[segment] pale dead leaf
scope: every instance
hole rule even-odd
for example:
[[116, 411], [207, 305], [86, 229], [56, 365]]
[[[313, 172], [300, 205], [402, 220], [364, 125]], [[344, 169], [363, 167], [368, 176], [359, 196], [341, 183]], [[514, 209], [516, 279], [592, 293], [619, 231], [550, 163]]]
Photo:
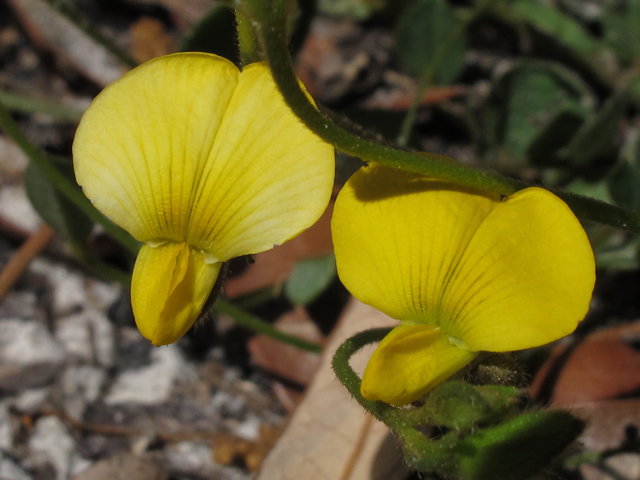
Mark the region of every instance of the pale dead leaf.
[[[322, 355], [320, 367], [303, 401], [295, 412], [285, 432], [264, 462], [258, 480], [393, 480], [405, 478], [408, 472], [404, 465], [399, 444], [389, 441], [389, 430], [385, 425], [375, 420], [364, 411], [335, 377], [330, 365], [333, 353], [345, 339], [360, 331], [370, 328], [395, 325], [395, 321], [373, 308], [353, 300], [345, 312]], [[352, 357], [351, 365], [360, 375], [373, 349], [372, 345]]]

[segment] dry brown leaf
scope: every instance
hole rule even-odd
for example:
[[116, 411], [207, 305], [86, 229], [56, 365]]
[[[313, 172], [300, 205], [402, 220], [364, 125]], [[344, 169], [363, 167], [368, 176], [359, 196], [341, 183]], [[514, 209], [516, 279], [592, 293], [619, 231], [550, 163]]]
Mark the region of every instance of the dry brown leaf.
[[[330, 365], [333, 353], [344, 340], [357, 332], [370, 328], [394, 325], [395, 321], [373, 308], [353, 300], [346, 310], [323, 353], [319, 370], [303, 401], [295, 412], [285, 432], [264, 462], [258, 480], [394, 480], [404, 478], [407, 474], [398, 444], [390, 441], [388, 427], [367, 415], [336, 378]], [[351, 364], [360, 375], [374, 347], [368, 347], [353, 357]]]
[[130, 27], [131, 37], [131, 49], [132, 55], [137, 62], [143, 63], [154, 58], [172, 53], [177, 51], [171, 36], [167, 34], [162, 23], [158, 20], [150, 17], [142, 17]]
[[104, 87], [120, 77], [126, 70], [111, 53], [101, 46], [97, 44], [71, 21], [57, 12], [45, 2], [38, 0], [8, 0], [31, 39], [40, 47], [54, 52], [57, 59], [70, 64], [98, 85]]
[[[549, 387], [552, 387], [551, 401], [555, 405], [571, 405], [616, 397], [637, 392], [640, 387], [640, 353], [633, 345], [640, 340], [640, 323], [633, 323], [599, 331], [590, 335], [571, 351], [567, 351], [568, 345], [559, 345], [535, 377], [531, 387], [532, 395], [537, 398], [541, 395], [548, 396]], [[557, 375], [554, 385], [546, 385], [554, 379], [549, 375]]]
[[[265, 335], [259, 335], [252, 338], [248, 343], [248, 348], [253, 362], [262, 368], [301, 385], [305, 386], [311, 381], [320, 363], [319, 355], [283, 343]], [[275, 322], [274, 326], [284, 332], [315, 343], [323, 343], [324, 339], [318, 328], [311, 320], [303, 307], [298, 307], [294, 311], [286, 313]]]
[[311, 227], [295, 238], [287, 242], [283, 245], [255, 256], [255, 262], [240, 275], [232, 278], [225, 285], [225, 295], [230, 298], [242, 295], [283, 282], [289, 277], [297, 261], [303, 259], [330, 253], [333, 247], [331, 239], [330, 223], [333, 206], [333, 201], [318, 221]]

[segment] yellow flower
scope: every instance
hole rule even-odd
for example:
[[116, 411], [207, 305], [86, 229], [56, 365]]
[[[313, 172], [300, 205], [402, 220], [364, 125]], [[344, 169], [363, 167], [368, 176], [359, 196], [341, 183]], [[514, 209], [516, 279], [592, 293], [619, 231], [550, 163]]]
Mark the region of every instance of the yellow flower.
[[587, 312], [595, 280], [595, 264], [589, 241], [579, 222], [564, 202], [543, 188], [528, 188], [501, 200], [500, 196], [429, 179], [419, 175], [372, 165], [354, 174], [337, 197], [332, 225], [338, 273], [342, 281], [355, 297], [402, 322], [383, 339], [368, 363], [363, 376], [361, 392], [365, 398], [400, 405], [412, 402], [472, 361], [480, 351], [503, 352], [539, 346], [571, 333]]
[[218, 56], [199, 53], [184, 53], [158, 58], [138, 67], [105, 89], [92, 103], [79, 125], [73, 146], [74, 164], [77, 181], [94, 205], [143, 244], [135, 264], [132, 281], [132, 304], [137, 324], [142, 334], [156, 345], [172, 343], [181, 337], [195, 322], [217, 278], [222, 263], [234, 257], [265, 251], [290, 239], [314, 223], [328, 204], [333, 183], [334, 169], [333, 149], [308, 130], [289, 109], [278, 91], [267, 66], [261, 63], [249, 65], [241, 72], [230, 62]]

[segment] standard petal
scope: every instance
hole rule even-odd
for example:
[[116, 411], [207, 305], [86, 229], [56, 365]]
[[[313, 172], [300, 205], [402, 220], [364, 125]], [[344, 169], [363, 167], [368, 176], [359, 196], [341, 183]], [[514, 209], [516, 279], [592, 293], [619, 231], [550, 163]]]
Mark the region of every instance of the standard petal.
[[169, 240], [182, 243], [186, 238], [186, 224], [193, 201], [193, 190], [204, 169], [224, 114], [235, 90], [240, 73], [232, 63], [218, 56], [198, 53], [182, 53], [155, 59], [140, 66], [106, 88], [93, 102], [80, 122], [73, 145], [74, 166], [78, 182], [97, 208], [141, 241]]
[[498, 196], [432, 180], [419, 175], [379, 166], [370, 166], [357, 172], [351, 177], [338, 196], [332, 221], [332, 232], [338, 272], [342, 282], [355, 297], [394, 318], [437, 324], [437, 305], [450, 273], [462, 256], [477, 229], [498, 203]]
[[458, 348], [440, 328], [420, 323], [419, 325], [402, 325], [395, 328], [385, 337], [374, 352], [365, 369], [361, 386], [361, 393], [367, 400], [380, 400], [393, 405], [404, 405], [412, 402], [471, 362], [479, 353]]
[[335, 168], [333, 147], [327, 144], [309, 130], [289, 109], [278, 90], [266, 65], [260, 63], [247, 66], [243, 71], [220, 128], [207, 165], [195, 188], [195, 199], [189, 219], [189, 243], [210, 252], [217, 258], [224, 261], [243, 254], [255, 253], [269, 249], [288, 240], [313, 224], [320, 216], [328, 204], [332, 188]]
[[528, 348], [544, 344], [571, 333], [587, 313], [595, 281], [595, 263], [590, 243], [579, 221], [564, 202], [548, 191], [538, 188], [528, 188], [508, 197], [497, 206], [482, 223], [460, 260], [452, 271], [439, 304], [442, 328], [452, 335], [463, 340], [470, 349], [500, 352]]
[[155, 247], [144, 245], [140, 251], [133, 272], [131, 293], [134, 316], [140, 332], [155, 345], [163, 345], [175, 342], [193, 325], [201, 311], [214, 285], [222, 263], [205, 263], [203, 254], [192, 249], [185, 243], [168, 242]]

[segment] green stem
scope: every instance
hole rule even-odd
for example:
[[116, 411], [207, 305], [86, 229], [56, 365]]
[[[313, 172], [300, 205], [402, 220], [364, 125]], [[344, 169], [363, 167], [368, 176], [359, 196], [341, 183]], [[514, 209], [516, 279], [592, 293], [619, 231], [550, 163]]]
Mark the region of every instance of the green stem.
[[59, 120], [74, 122], [78, 122], [83, 114], [83, 109], [62, 105], [52, 101], [44, 100], [7, 92], [0, 92], [0, 101], [4, 104], [7, 109], [27, 113], [43, 113], [51, 116]]
[[107, 232], [128, 248], [136, 252], [139, 248], [139, 243], [126, 232], [112, 222], [95, 208], [79, 189], [60, 172], [46, 157], [39, 149], [30, 142], [15, 123], [2, 103], [0, 103], [0, 127], [25, 153], [63, 195], [87, 214], [94, 221], [102, 225]]
[[426, 154], [417, 154], [398, 150], [363, 139], [340, 128], [312, 105], [301, 89], [295, 76], [286, 43], [285, 25], [286, 9], [278, 8], [284, 0], [274, 0], [271, 15], [258, 29], [259, 37], [276, 82], [289, 106], [313, 132], [342, 151], [367, 161], [373, 161], [391, 167], [432, 176], [441, 180], [453, 182], [485, 190], [490, 190], [505, 194], [513, 193], [514, 189], [510, 180], [471, 168], [453, 161], [442, 161], [442, 155]]
[[480, 16], [496, 0], [485, 0], [480, 3], [462, 20], [457, 22], [456, 26], [450, 30], [445, 38], [438, 46], [431, 61], [425, 67], [421, 74], [414, 98], [404, 119], [397, 141], [399, 145], [404, 147], [407, 143], [409, 139], [424, 90], [428, 88], [432, 85], [437, 70], [451, 50], [459, 40], [465, 33], [468, 26]]
[[319, 353], [323, 350], [321, 345], [287, 334], [258, 318], [244, 311], [230, 303], [222, 299], [218, 299], [214, 308], [221, 313], [228, 315], [234, 319], [237, 323], [246, 327], [258, 333], [266, 335], [283, 343], [314, 353]]
[[241, 66], [244, 67], [249, 64], [262, 60], [258, 47], [254, 30], [250, 20], [239, 10], [235, 10], [239, 47]]
[[92, 26], [91, 22], [77, 11], [69, 6], [67, 3], [60, 0], [41, 0], [62, 15], [68, 19], [76, 26], [86, 34], [95, 42], [103, 47], [113, 55], [121, 62], [125, 65], [131, 68], [135, 68], [138, 64], [130, 55], [118, 47], [108, 38], [103, 35], [96, 29]]
[[[258, 36], [276, 82], [290, 108], [313, 132], [339, 150], [367, 161], [377, 162], [383, 165], [429, 176], [433, 178], [487, 191], [491, 191], [504, 195], [509, 195], [528, 186], [527, 184], [492, 173], [481, 171], [436, 154], [412, 153], [391, 148], [362, 138], [350, 133], [339, 127], [328, 117], [316, 109], [301, 89], [294, 72], [292, 62], [287, 50], [286, 39], [286, 10], [287, 0], [273, 0], [270, 13], [265, 19], [258, 22]], [[585, 220], [606, 224], [638, 234], [640, 233], [640, 213], [578, 195], [556, 189], [550, 189], [571, 207], [578, 216]]]

